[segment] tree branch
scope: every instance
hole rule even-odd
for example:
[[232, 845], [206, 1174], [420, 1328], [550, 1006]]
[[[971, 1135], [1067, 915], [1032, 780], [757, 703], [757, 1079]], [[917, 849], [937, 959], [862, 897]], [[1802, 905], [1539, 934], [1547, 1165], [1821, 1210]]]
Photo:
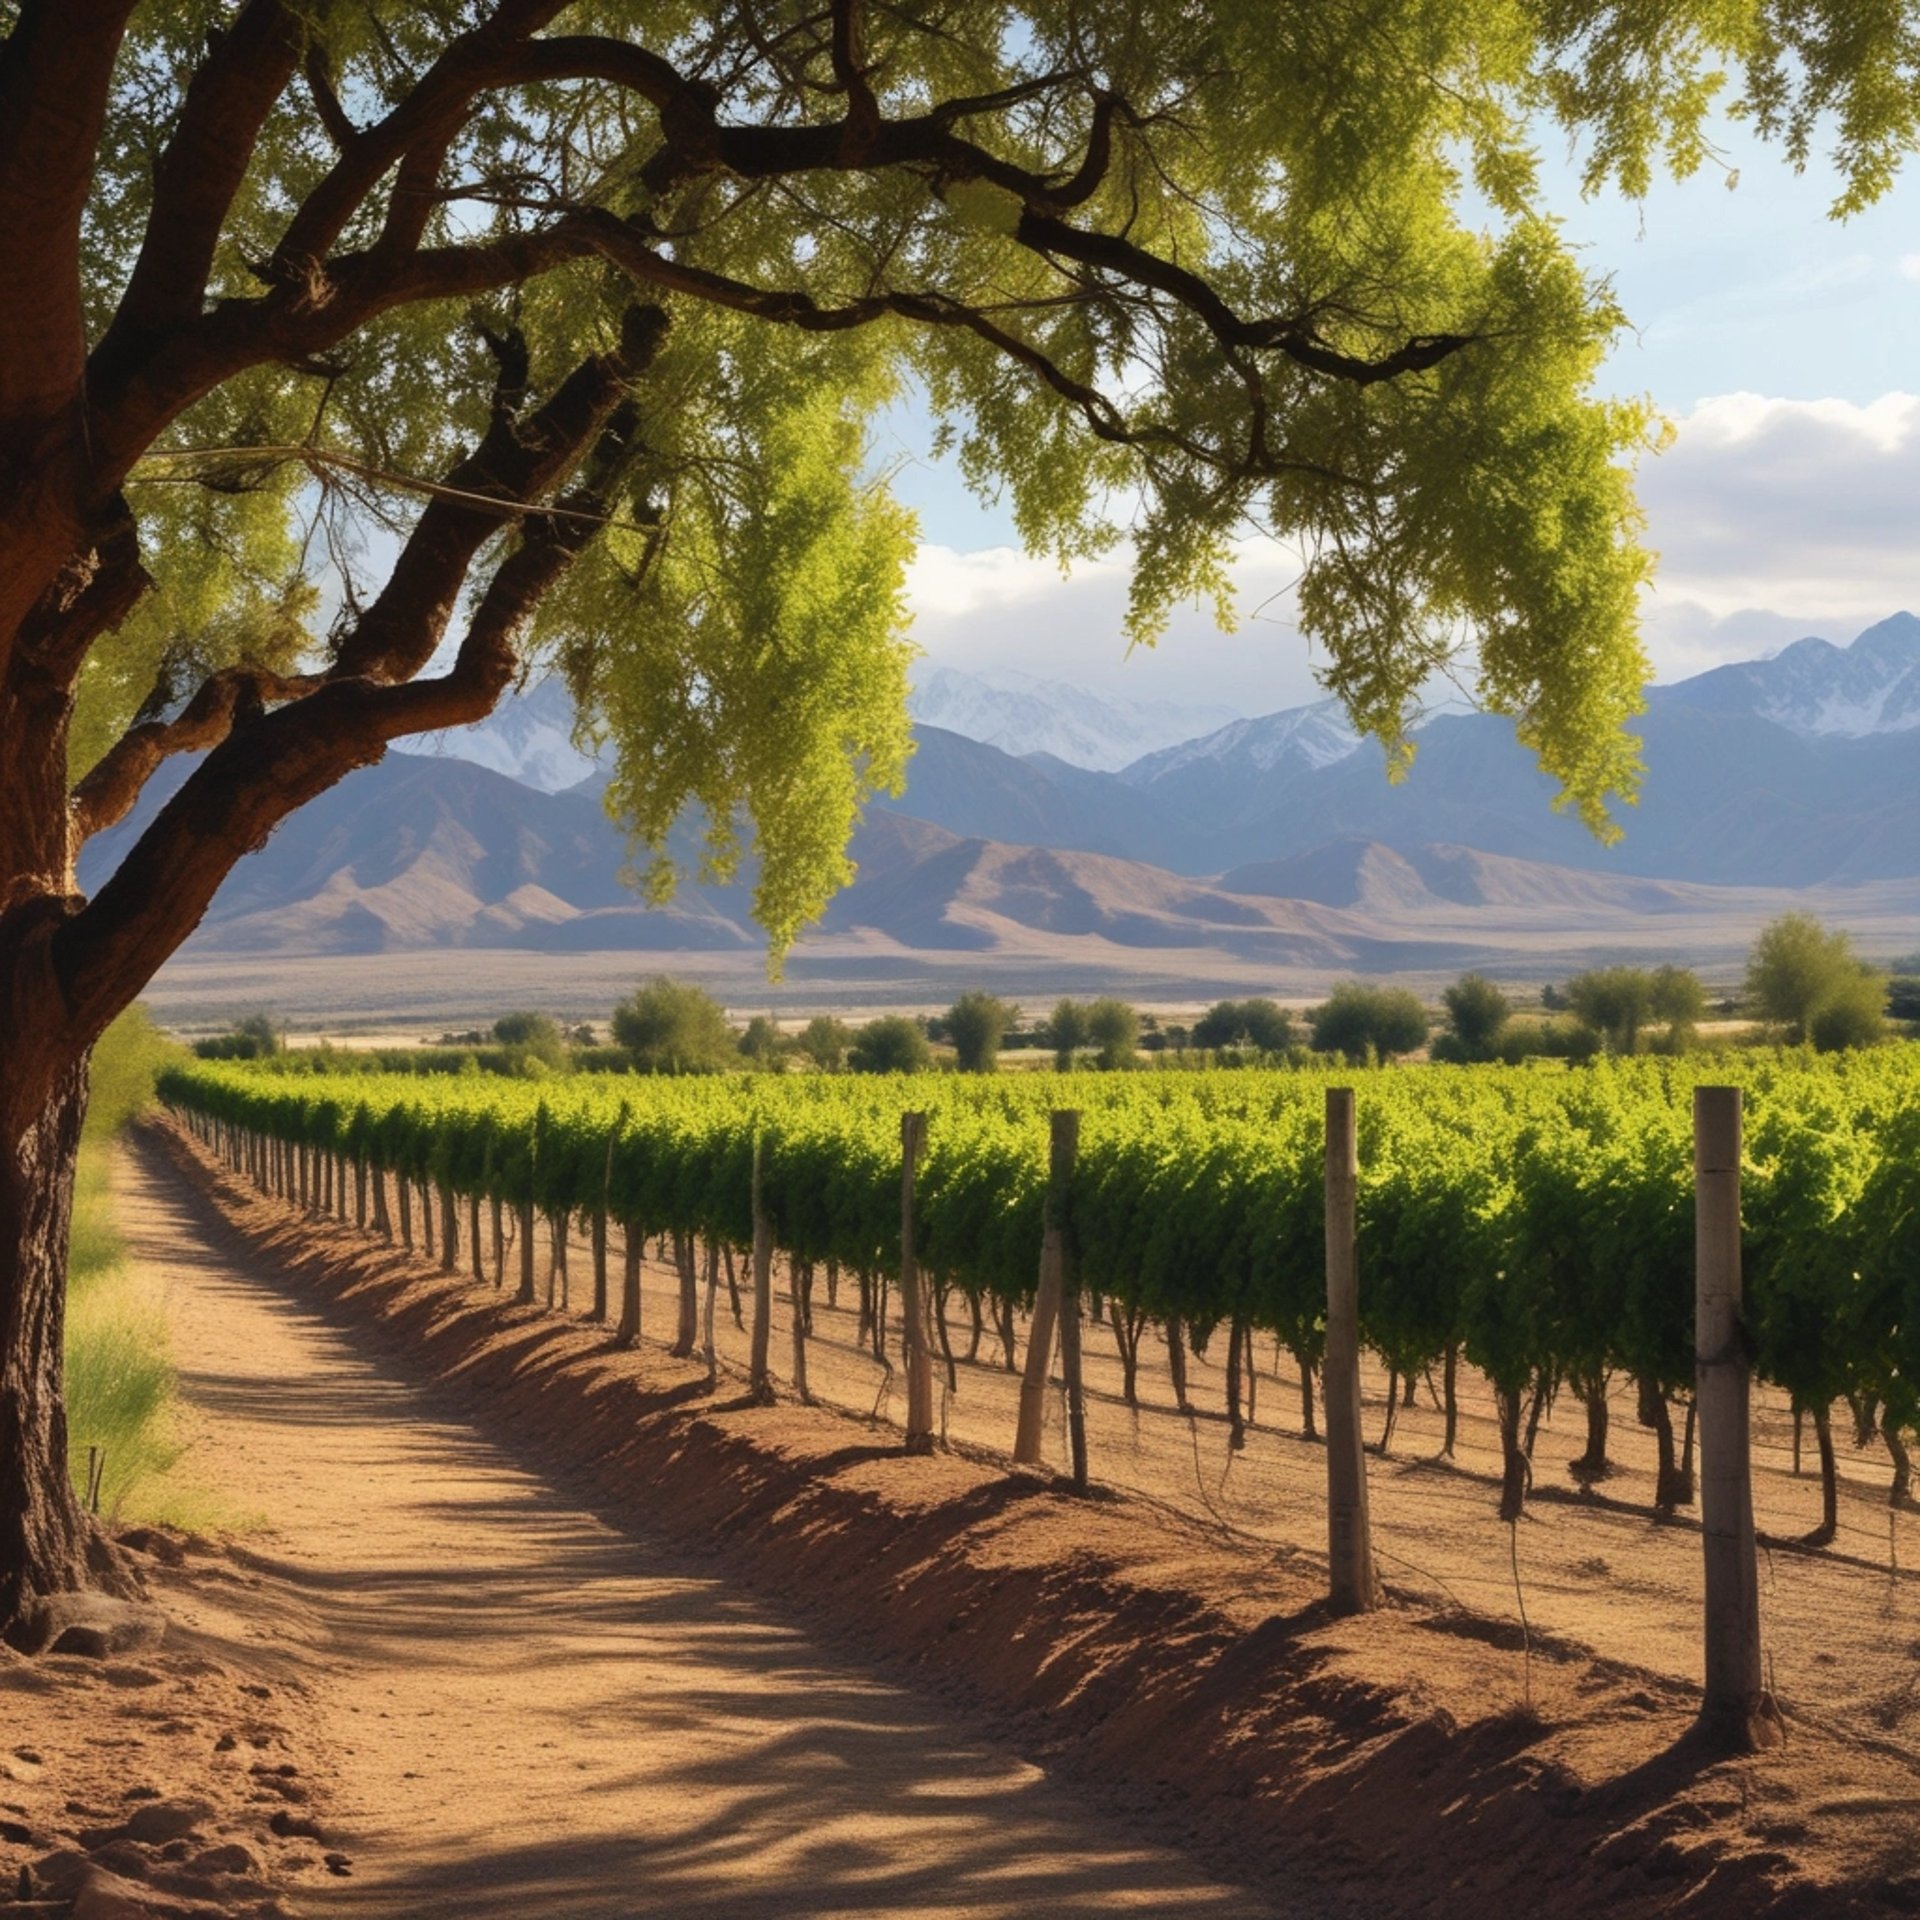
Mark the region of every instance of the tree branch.
[[236, 21], [216, 39], [188, 87], [177, 123], [153, 170], [153, 194], [145, 236], [125, 293], [98, 354], [99, 363], [112, 364], [120, 354], [133, 354], [152, 331], [199, 318], [223, 223], [249, 166], [262, 125], [298, 67], [306, 37], [301, 21], [281, 0], [248, 0]]
[[174, 720], [145, 722], [131, 728], [75, 788], [70, 806], [74, 847], [123, 819], [132, 809], [151, 774], [170, 756], [209, 749], [227, 738], [237, 712], [262, 710], [266, 705], [301, 698], [322, 684], [324, 675], [281, 676], [241, 665], [210, 675]]

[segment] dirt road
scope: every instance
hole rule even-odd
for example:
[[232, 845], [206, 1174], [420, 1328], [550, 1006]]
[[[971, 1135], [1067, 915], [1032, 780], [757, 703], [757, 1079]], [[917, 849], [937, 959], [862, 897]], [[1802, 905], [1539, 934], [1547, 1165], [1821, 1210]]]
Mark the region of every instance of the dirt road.
[[316, 1743], [339, 1763], [326, 1845], [350, 1856], [351, 1871], [302, 1889], [303, 1902], [324, 1915], [626, 1920], [801, 1916], [1270, 1915], [1287, 1911], [1208, 1877], [1180, 1854], [1045, 1776], [942, 1708], [828, 1652], [790, 1623], [659, 1545], [612, 1529], [486, 1438], [445, 1393], [411, 1382], [213, 1234], [207, 1210], [150, 1145], [133, 1146], [120, 1163], [118, 1211], [135, 1260], [165, 1287], [198, 1478], [238, 1506], [271, 1516], [253, 1548], [262, 1575], [237, 1625], [269, 1644], [310, 1698]]

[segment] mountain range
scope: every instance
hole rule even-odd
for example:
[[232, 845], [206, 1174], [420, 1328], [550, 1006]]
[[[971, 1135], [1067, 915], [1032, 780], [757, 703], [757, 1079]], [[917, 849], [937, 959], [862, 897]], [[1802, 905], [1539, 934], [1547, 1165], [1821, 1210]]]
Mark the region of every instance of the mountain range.
[[[1623, 812], [1624, 839], [1608, 848], [1551, 806], [1551, 789], [1498, 716], [1441, 712], [1418, 729], [1416, 765], [1398, 786], [1331, 701], [1226, 724], [1105, 769], [1039, 749], [1020, 755], [923, 721], [905, 795], [872, 805], [852, 847], [859, 873], [805, 949], [959, 956], [1052, 956], [1065, 969], [1130, 953], [1193, 972], [1204, 954], [1242, 968], [1331, 971], [1537, 964], [1540, 955], [1732, 951], [1758, 921], [1810, 888], [1886, 945], [1920, 945], [1920, 751], [1920, 620], [1900, 614], [1841, 649], [1818, 639], [1652, 691], [1641, 725], [1648, 773], [1640, 806]], [[600, 804], [603, 776], [572, 745], [564, 695], [550, 684], [508, 702], [469, 758], [394, 753], [306, 807], [237, 867], [189, 950], [238, 958], [462, 949], [758, 955], [748, 875], [730, 886], [687, 885], [668, 907], [650, 907], [621, 882], [627, 847]], [[130, 820], [88, 847], [80, 880], [94, 885], [189, 768], [169, 767]], [[1039, 705], [1072, 703], [1058, 687]], [[690, 832], [673, 849], [691, 861]]]

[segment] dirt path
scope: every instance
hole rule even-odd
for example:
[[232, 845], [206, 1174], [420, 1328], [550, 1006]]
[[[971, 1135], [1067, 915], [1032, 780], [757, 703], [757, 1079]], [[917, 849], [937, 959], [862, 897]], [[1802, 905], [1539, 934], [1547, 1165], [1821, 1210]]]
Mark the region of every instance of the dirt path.
[[1220, 1883], [955, 1721], [946, 1710], [858, 1668], [666, 1549], [611, 1529], [489, 1441], [440, 1396], [408, 1381], [261, 1271], [210, 1239], [205, 1210], [150, 1145], [131, 1148], [118, 1171], [120, 1220], [136, 1261], [165, 1286], [199, 1478], [237, 1505], [269, 1512], [245, 1619], [309, 1692], [318, 1742], [339, 1760], [330, 1816], [353, 1872], [304, 1891], [314, 1911], [350, 1916], [520, 1916], [557, 1920], [814, 1916], [1257, 1915], [1283, 1911]]

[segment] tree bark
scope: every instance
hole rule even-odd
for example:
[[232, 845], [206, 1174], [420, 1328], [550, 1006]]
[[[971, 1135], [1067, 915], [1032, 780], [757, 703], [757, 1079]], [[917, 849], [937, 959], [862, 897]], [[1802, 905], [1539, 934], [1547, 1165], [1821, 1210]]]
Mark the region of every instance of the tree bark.
[[1187, 1387], [1186, 1355], [1179, 1315], [1170, 1314], [1165, 1318], [1164, 1327], [1168, 1352], [1168, 1369], [1176, 1410], [1184, 1414], [1190, 1411]]
[[1893, 1475], [1888, 1503], [1895, 1507], [1906, 1507], [1912, 1503], [1912, 1464], [1910, 1452], [1894, 1418], [1889, 1414], [1882, 1422], [1881, 1432], [1893, 1466]]
[[1837, 1460], [1832, 1430], [1830, 1404], [1818, 1401], [1810, 1409], [1820, 1462], [1822, 1491], [1822, 1519], [1818, 1526], [1803, 1537], [1803, 1544], [1814, 1547], [1829, 1546], [1837, 1535], [1838, 1511]]
[[1657, 1452], [1655, 1511], [1663, 1517], [1670, 1517], [1679, 1503], [1679, 1477], [1670, 1407], [1665, 1396], [1654, 1383], [1643, 1377], [1638, 1384], [1638, 1420], [1655, 1433]]
[[1457, 1373], [1459, 1350], [1458, 1343], [1449, 1343], [1445, 1350], [1443, 1368], [1444, 1431], [1443, 1436], [1442, 1457], [1450, 1460], [1455, 1456], [1458, 1422]]
[[1576, 1481], [1585, 1486], [1611, 1475], [1614, 1470], [1608, 1454], [1610, 1415], [1606, 1376], [1602, 1374], [1578, 1383], [1578, 1391], [1586, 1413], [1586, 1444], [1583, 1453], [1569, 1463], [1569, 1472]]
[[1509, 1391], [1496, 1389], [1496, 1395], [1504, 1465], [1498, 1517], [1504, 1522], [1515, 1521], [1524, 1512], [1526, 1495], [1531, 1478], [1530, 1462], [1522, 1442], [1522, 1393], [1518, 1390]]
[[699, 1334], [698, 1287], [693, 1237], [677, 1230], [672, 1237], [678, 1287], [678, 1315], [675, 1340], [670, 1350], [673, 1357], [684, 1359], [692, 1357]]
[[622, 1306], [615, 1339], [623, 1347], [634, 1347], [640, 1339], [642, 1311], [642, 1268], [644, 1253], [644, 1234], [630, 1223], [622, 1228], [623, 1247]]
[[76, 1162], [86, 1099], [85, 1058], [35, 1071], [33, 1062], [14, 1058], [6, 1068], [4, 1157], [0, 1157], [0, 1635], [17, 1626], [38, 1599], [88, 1585], [95, 1535], [75, 1496], [70, 1478], [62, 1364], [66, 1269]]

